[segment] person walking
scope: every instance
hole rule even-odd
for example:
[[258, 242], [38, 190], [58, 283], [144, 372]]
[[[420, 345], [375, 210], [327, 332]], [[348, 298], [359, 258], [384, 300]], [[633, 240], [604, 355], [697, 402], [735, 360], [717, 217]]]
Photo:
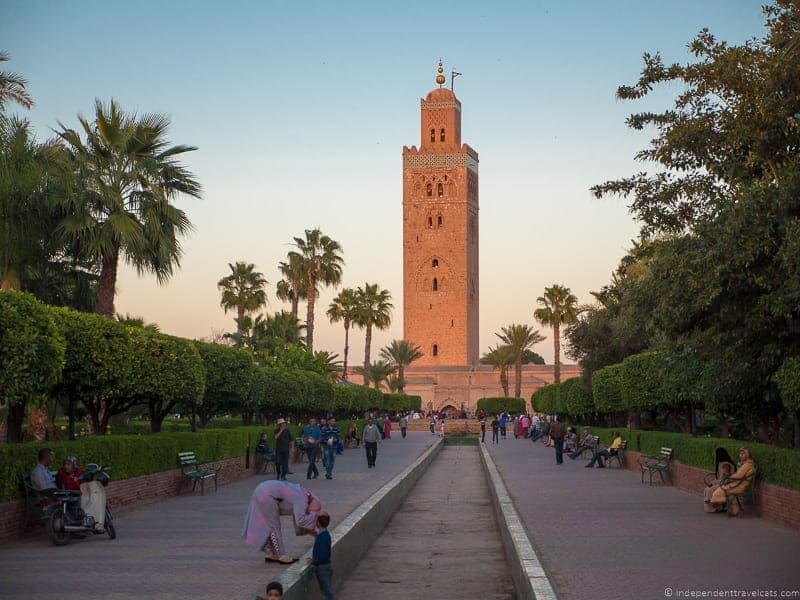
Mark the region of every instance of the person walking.
[[499, 419], [500, 435], [501, 438], [504, 439], [506, 438], [508, 417], [506, 413], [502, 412]]
[[481, 417], [480, 418], [481, 443], [485, 443], [486, 425], [486, 420], [485, 415]]
[[407, 428], [408, 424], [407, 417], [404, 415], [400, 417], [399, 422], [399, 426], [401, 433], [402, 438], [405, 438], [407, 433]]
[[563, 464], [563, 443], [565, 435], [565, 431], [562, 423], [557, 420], [557, 416], [551, 424], [549, 432], [550, 438], [555, 448], [556, 460], [556, 464]]
[[431, 434], [435, 436], [435, 431], [436, 421], [435, 416], [432, 415], [431, 418], [429, 426]]
[[391, 433], [392, 427], [390, 418], [388, 414], [384, 416], [383, 427], [383, 434], [385, 439], [391, 439]]
[[367, 423], [362, 433], [362, 439], [364, 443], [368, 468], [374, 468], [377, 454], [377, 446], [381, 439], [381, 435], [379, 429], [374, 423], [372, 418], [368, 418]]
[[495, 444], [499, 443], [499, 433], [500, 427], [499, 420], [496, 415], [491, 423], [492, 433], [492, 443]]
[[332, 600], [333, 596], [331, 554], [332, 540], [327, 528], [330, 522], [330, 516], [327, 512], [323, 511], [317, 515], [316, 526], [315, 540], [312, 552], [312, 557], [308, 559], [313, 567], [323, 600]]
[[307, 479], [317, 478], [319, 473], [316, 463], [319, 448], [321, 433], [320, 428], [315, 418], [309, 418], [308, 424], [304, 429], [302, 435], [305, 446], [305, 452], [308, 458], [309, 465], [307, 471]]
[[326, 473], [326, 479], [331, 480], [335, 461], [336, 447], [340, 440], [340, 431], [332, 414], [328, 414], [327, 419], [327, 424], [321, 428], [321, 442], [323, 449], [323, 462]]
[[288, 473], [288, 466], [289, 456], [292, 440], [292, 435], [284, 418], [279, 418], [276, 423], [278, 427], [275, 434], [276, 458], [276, 479], [286, 481], [286, 476]]

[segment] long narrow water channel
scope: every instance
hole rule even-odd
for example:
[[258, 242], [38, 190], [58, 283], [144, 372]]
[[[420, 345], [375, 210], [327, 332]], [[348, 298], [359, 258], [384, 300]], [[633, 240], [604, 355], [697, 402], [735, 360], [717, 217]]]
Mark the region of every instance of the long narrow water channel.
[[414, 598], [427, 599], [448, 599], [513, 600], [516, 596], [489, 495], [488, 487], [476, 446], [445, 446], [418, 482], [352, 573], [338, 589], [336, 597], [343, 600], [370, 598], [406, 600]]

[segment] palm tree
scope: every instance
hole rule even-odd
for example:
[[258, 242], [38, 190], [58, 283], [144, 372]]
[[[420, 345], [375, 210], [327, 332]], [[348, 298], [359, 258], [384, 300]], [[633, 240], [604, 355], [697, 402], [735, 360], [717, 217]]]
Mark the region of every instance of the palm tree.
[[289, 260], [300, 260], [306, 276], [307, 309], [306, 330], [306, 344], [309, 349], [313, 351], [314, 316], [317, 293], [317, 285], [321, 283], [326, 286], [337, 285], [341, 280], [342, 270], [344, 263], [341, 253], [341, 247], [339, 243], [324, 234], [318, 229], [305, 230], [305, 238], [295, 237], [294, 242], [298, 251], [289, 253]]
[[342, 370], [341, 361], [338, 361], [338, 354], [327, 352], [329, 351], [316, 351], [314, 354], [315, 358], [319, 363], [324, 374], [332, 383], [339, 383], [342, 379]]
[[[27, 84], [27, 80], [15, 73], [6, 71], [0, 71], [0, 111], [4, 108], [6, 102], [10, 101], [14, 102], [29, 110], [33, 105], [33, 101], [26, 89]], [[10, 60], [10, 55], [4, 51], [0, 51], [0, 62], [6, 62]]]
[[502, 328], [502, 334], [498, 333], [496, 334], [504, 343], [510, 347], [514, 355], [515, 375], [515, 397], [521, 397], [521, 379], [522, 357], [524, 351], [534, 345], [546, 339], [536, 330], [527, 325], [514, 324]]
[[366, 328], [364, 366], [362, 371], [364, 378], [364, 385], [369, 385], [369, 376], [370, 354], [373, 326], [382, 331], [387, 329], [391, 323], [391, 313], [392, 307], [390, 291], [379, 289], [378, 284], [365, 283], [364, 287], [357, 288], [356, 293], [358, 306], [356, 319], [354, 321], [357, 326]]
[[180, 193], [200, 198], [202, 188], [191, 172], [177, 161], [176, 157], [197, 148], [181, 145], [169, 146], [165, 136], [170, 122], [166, 116], [153, 113], [140, 116], [125, 113], [113, 99], [108, 106], [96, 99], [94, 123], [82, 116], [78, 118], [86, 138], [84, 143], [79, 133], [60, 124], [61, 130], [56, 133], [66, 145], [69, 164], [77, 175], [78, 188], [65, 199], [66, 216], [60, 225], [64, 233], [75, 239], [86, 240], [88, 254], [101, 264], [97, 312], [109, 318], [113, 317], [118, 265], [120, 258], [134, 266], [139, 274], [153, 273], [160, 284], [165, 283], [179, 266], [182, 252], [179, 237], [191, 230], [192, 226], [185, 212], [171, 203]]
[[118, 313], [116, 316], [116, 320], [126, 325], [137, 327], [154, 332], [160, 332], [160, 326], [156, 323], [146, 323], [144, 318], [132, 315], [129, 312], [124, 315]]
[[299, 300], [307, 298], [306, 285], [306, 273], [303, 267], [303, 258], [295, 253], [290, 253], [286, 262], [279, 262], [279, 269], [284, 278], [276, 284], [276, 294], [279, 299], [284, 302], [290, 302], [291, 306], [291, 313], [297, 318], [298, 312]]
[[390, 345], [382, 349], [380, 352], [381, 357], [396, 367], [398, 376], [398, 392], [403, 393], [405, 384], [404, 375], [404, 368], [424, 355], [420, 347], [406, 340], [393, 340]]
[[285, 349], [291, 346], [304, 346], [303, 334], [304, 327], [294, 315], [287, 311], [280, 311], [268, 316], [258, 315], [253, 323], [251, 333], [251, 345], [254, 351], [263, 351], [270, 355], [274, 355], [278, 348]]
[[349, 330], [352, 322], [356, 318], [358, 306], [356, 292], [350, 288], [344, 288], [331, 303], [327, 311], [327, 315], [331, 323], [342, 321], [344, 326], [345, 334], [345, 340], [342, 379], [347, 382], [348, 376]]
[[510, 365], [513, 364], [515, 357], [513, 349], [507, 345], [498, 345], [494, 348], [491, 348], [480, 360], [481, 364], [490, 365], [495, 369], [499, 369], [501, 386], [505, 397], [509, 397], [509, 386], [507, 370]]
[[390, 376], [395, 373], [395, 367], [384, 360], [379, 360], [365, 366], [358, 366], [353, 369], [354, 373], [364, 375], [365, 381], [371, 381], [374, 389], [380, 389], [383, 382], [387, 381]]
[[244, 324], [243, 319], [247, 313], [255, 312], [267, 303], [265, 288], [268, 283], [263, 274], [255, 270], [255, 264], [240, 262], [233, 264], [228, 264], [231, 273], [218, 281], [217, 286], [222, 292], [220, 304], [226, 313], [230, 310], [237, 310], [237, 333], [242, 334]]
[[560, 383], [560, 324], [569, 325], [575, 323], [578, 317], [579, 309], [576, 296], [572, 293], [570, 289], [560, 285], [555, 284], [545, 290], [544, 295], [537, 298], [537, 303], [542, 306], [534, 311], [534, 318], [543, 325], [552, 327], [554, 338], [554, 383]]

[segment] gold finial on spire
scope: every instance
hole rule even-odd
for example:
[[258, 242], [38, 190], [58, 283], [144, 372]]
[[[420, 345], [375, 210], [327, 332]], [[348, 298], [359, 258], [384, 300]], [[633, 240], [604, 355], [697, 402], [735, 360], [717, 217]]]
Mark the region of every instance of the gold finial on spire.
[[446, 79], [442, 72], [444, 72], [442, 60], [440, 58], [438, 65], [438, 74], [436, 77], [436, 82], [440, 88], [443, 86], [446, 81]]

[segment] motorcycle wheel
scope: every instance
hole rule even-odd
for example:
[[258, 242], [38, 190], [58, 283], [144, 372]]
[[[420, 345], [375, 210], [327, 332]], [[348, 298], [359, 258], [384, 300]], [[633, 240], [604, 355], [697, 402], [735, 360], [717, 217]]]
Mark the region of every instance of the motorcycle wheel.
[[106, 511], [104, 527], [107, 534], [110, 539], [116, 539], [117, 535], [111, 514], [108, 510]]
[[62, 513], [54, 512], [49, 517], [47, 525], [47, 530], [48, 536], [54, 545], [61, 546], [68, 544], [70, 539], [70, 533], [64, 530], [64, 519]]

